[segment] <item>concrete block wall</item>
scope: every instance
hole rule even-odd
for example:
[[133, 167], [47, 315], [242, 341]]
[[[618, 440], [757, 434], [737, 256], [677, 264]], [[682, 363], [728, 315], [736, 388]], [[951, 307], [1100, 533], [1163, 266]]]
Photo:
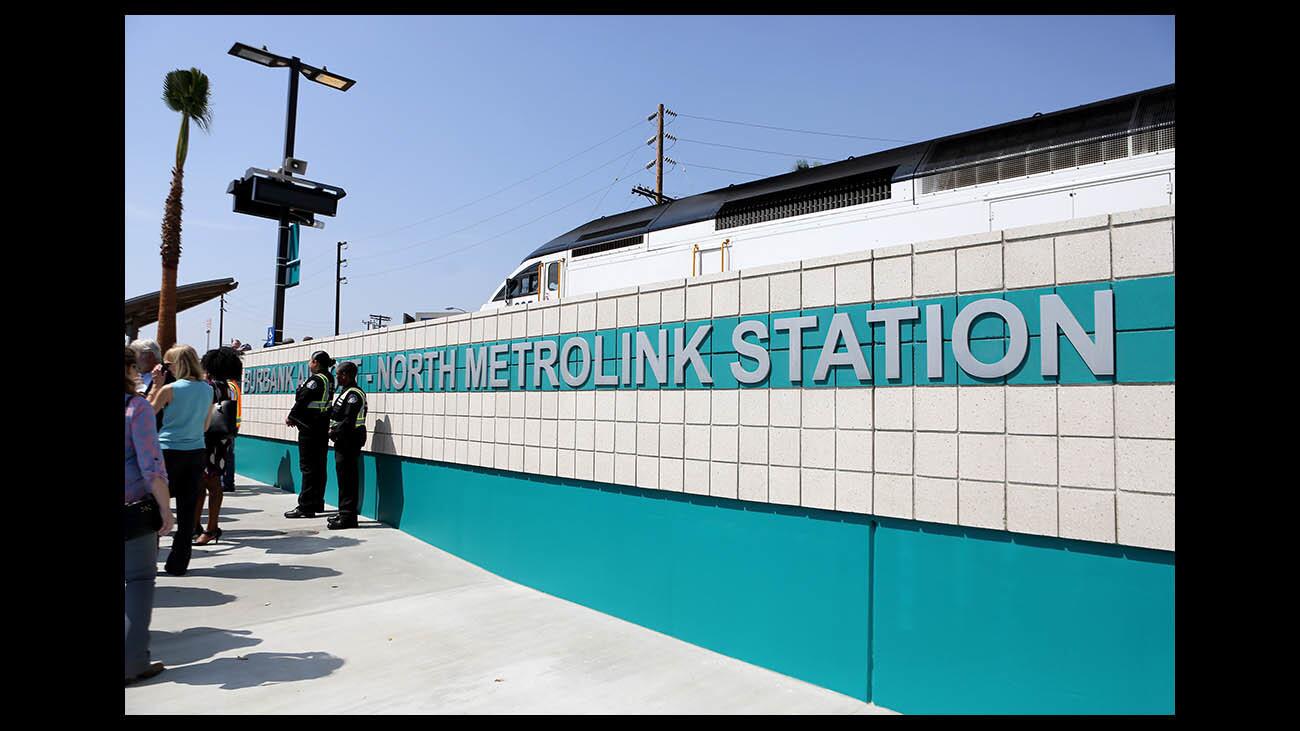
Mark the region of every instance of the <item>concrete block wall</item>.
[[[320, 348], [338, 360], [401, 351], [675, 323], [862, 305], [1028, 296], [1050, 291], [1075, 304], [1099, 286], [1115, 292], [1117, 375], [1100, 379], [1066, 365], [1071, 346], [1061, 341], [1061, 377], [1048, 379], [1025, 372], [990, 381], [972, 378], [953, 367], [938, 385], [925, 382], [918, 331], [914, 374], [905, 360], [903, 377], [888, 383], [880, 365], [876, 386], [836, 381], [792, 387], [746, 388], [718, 376], [711, 387], [370, 393], [367, 450], [407, 457], [640, 487], [1174, 551], [1174, 417], [1173, 338], [1174, 210], [1172, 205], [686, 279], [331, 338], [247, 353], [245, 368], [302, 362]], [[291, 441], [295, 434], [282, 424], [293, 395], [249, 393], [244, 406], [243, 433]], [[1091, 305], [1073, 307], [1085, 324], [1091, 328]]]

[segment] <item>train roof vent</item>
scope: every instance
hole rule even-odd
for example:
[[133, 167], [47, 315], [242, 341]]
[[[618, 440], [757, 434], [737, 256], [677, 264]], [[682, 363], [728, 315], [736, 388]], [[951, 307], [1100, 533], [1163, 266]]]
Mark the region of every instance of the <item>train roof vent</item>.
[[894, 171], [892, 167], [855, 176], [752, 198], [730, 201], [722, 205], [715, 219], [715, 231], [889, 199], [891, 195], [891, 181]]
[[1131, 97], [1092, 105], [939, 141], [919, 169], [920, 192], [924, 194], [1010, 179], [1108, 161], [1145, 153], [1162, 151], [1175, 148], [1174, 91], [1173, 87], [1140, 96], [1136, 101]]
[[644, 235], [638, 234], [638, 235], [590, 245], [573, 249], [572, 255], [574, 258], [584, 256], [600, 253], [616, 249], [639, 245], [644, 242]]
[[646, 219], [623, 225], [609, 228], [596, 231], [582, 235], [576, 240], [581, 241], [589, 240], [623, 232], [643, 228], [650, 223], [654, 219]]

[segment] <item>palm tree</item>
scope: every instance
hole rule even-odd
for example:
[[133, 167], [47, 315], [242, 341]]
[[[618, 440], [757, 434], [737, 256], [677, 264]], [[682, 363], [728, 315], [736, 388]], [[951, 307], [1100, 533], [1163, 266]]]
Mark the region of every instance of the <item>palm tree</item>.
[[177, 272], [181, 250], [182, 181], [189, 140], [189, 124], [191, 120], [206, 132], [213, 118], [209, 102], [209, 79], [197, 68], [173, 70], [165, 76], [163, 100], [169, 109], [182, 115], [170, 190], [165, 202], [161, 236], [162, 282], [159, 293], [157, 342], [164, 352], [176, 343], [176, 298]]

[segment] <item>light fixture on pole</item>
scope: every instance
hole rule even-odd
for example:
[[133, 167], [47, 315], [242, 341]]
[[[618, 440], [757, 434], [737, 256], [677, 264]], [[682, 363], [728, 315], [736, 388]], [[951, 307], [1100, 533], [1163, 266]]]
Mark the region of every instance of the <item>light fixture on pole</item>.
[[[355, 81], [326, 70], [305, 64], [297, 57], [285, 57], [271, 52], [264, 46], [260, 49], [241, 43], [235, 43], [228, 52], [232, 56], [272, 68], [286, 68], [290, 70], [284, 151], [282, 158], [288, 167], [294, 156], [298, 87], [300, 74], [313, 81], [340, 91], [346, 91], [354, 85]], [[282, 342], [283, 332], [285, 290], [292, 284], [287, 281], [287, 265], [289, 257], [289, 208], [283, 208], [279, 220], [272, 334], [272, 343]], [[290, 178], [293, 174], [290, 170], [283, 170], [283, 175]]]

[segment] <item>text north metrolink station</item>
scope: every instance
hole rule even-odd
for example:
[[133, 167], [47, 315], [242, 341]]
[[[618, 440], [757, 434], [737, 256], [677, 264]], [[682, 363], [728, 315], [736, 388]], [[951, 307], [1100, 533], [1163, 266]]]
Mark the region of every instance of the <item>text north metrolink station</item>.
[[[660, 328], [655, 333], [622, 331], [616, 337], [574, 335], [479, 345], [451, 346], [412, 353], [378, 355], [376, 390], [419, 390], [432, 391], [645, 385], [648, 371], [659, 385], [684, 387], [689, 368], [701, 386], [715, 383], [708, 357], [699, 351], [713, 326], [706, 320], [687, 335], [689, 322]], [[812, 379], [824, 382], [832, 368], [849, 367], [860, 384], [871, 384], [874, 377], [857, 330], [879, 324], [884, 332], [885, 379], [898, 379], [902, 371], [901, 325], [921, 318], [921, 306], [903, 306], [864, 311], [856, 324], [849, 313], [772, 315], [770, 329], [765, 319], [740, 319], [730, 336], [736, 359], [725, 365], [739, 384], [759, 384], [769, 377], [773, 358], [787, 358], [789, 381], [802, 383], [805, 350], [819, 349]], [[1010, 301], [992, 297], [970, 301], [952, 319], [948, 335], [956, 365], [972, 377], [990, 379], [1008, 376], [1024, 362], [1029, 348], [1029, 329], [1023, 312]], [[1060, 332], [1095, 376], [1114, 376], [1115, 366], [1113, 291], [1107, 289], [1093, 292], [1095, 335], [1090, 337], [1059, 295], [1043, 294], [1038, 299], [1041, 332], [1054, 345]], [[944, 378], [945, 305], [927, 304], [924, 328], [918, 328], [917, 346], [926, 348], [926, 377]], [[245, 390], [252, 393], [287, 392], [307, 375], [304, 363], [251, 369], [246, 375]], [[1006, 324], [1006, 350], [996, 362], [982, 362], [971, 353], [971, 329], [978, 317], [998, 317]], [[1041, 347], [1041, 375], [1049, 377], [1059, 375], [1059, 347]], [[768, 346], [774, 334], [788, 334], [788, 352], [771, 352]], [[827, 329], [820, 345], [804, 345], [804, 333], [819, 331], [824, 323]], [[608, 358], [607, 347], [616, 346], [617, 358]]]

